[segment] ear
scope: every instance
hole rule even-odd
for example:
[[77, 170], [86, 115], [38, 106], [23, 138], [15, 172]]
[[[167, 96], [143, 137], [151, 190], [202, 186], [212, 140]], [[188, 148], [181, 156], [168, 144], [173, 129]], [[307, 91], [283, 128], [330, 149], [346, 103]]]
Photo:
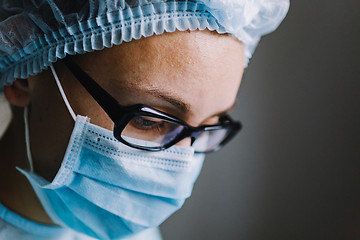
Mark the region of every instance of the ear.
[[4, 89], [4, 94], [10, 104], [16, 106], [20, 107], [24, 107], [28, 105], [30, 101], [30, 91], [27, 79], [18, 79], [10, 86], [5, 86]]

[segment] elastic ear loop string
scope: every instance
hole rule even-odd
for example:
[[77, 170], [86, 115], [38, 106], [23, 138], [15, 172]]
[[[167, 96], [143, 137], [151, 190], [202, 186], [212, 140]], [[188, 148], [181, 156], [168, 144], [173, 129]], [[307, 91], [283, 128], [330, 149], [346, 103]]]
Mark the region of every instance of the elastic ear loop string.
[[26, 148], [27, 156], [30, 168], [30, 172], [32, 173], [34, 172], [32, 156], [31, 157], [30, 142], [29, 129], [28, 112], [28, 108], [27, 105], [24, 109], [24, 114], [25, 132], [25, 138]]
[[51, 70], [56, 82], [61, 95], [69, 112], [72, 117], [75, 122], [76, 120], [76, 115], [71, 107], [64, 91], [61, 84], [56, 72], [52, 64], [50, 66]]
[[[24, 117], [25, 131], [25, 135], [26, 151], [31, 173], [33, 173], [34, 172], [33, 161], [31, 153], [30, 142], [29, 126], [28, 115], [28, 108], [27, 105], [24, 109]], [[67, 108], [74, 121], [76, 121], [76, 116], [68, 101], [58, 77], [54, 68], [51, 64], [50, 66], [51, 70], [57, 84], [59, 90]]]

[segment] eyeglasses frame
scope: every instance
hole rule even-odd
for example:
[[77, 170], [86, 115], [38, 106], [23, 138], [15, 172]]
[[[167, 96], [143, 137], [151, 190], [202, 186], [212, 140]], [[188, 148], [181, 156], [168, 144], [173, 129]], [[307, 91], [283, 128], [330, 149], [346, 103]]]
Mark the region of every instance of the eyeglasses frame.
[[[65, 65], [79, 82], [80, 82], [94, 99], [103, 109], [114, 123], [114, 128], [113, 133], [115, 138], [126, 145], [138, 149], [148, 151], [162, 151], [174, 145], [184, 139], [189, 137], [191, 137], [191, 146], [200, 134], [205, 131], [211, 131], [225, 129], [229, 129], [228, 134], [217, 146], [217, 147], [208, 151], [194, 151], [197, 153], [208, 153], [217, 151], [227, 143], [241, 130], [242, 126], [239, 121], [233, 121], [230, 116], [226, 114], [220, 117], [218, 124], [212, 125], [204, 125], [196, 127], [190, 126], [185, 122], [171, 115], [143, 104], [139, 104], [128, 106], [123, 106], [119, 104], [115, 98], [114, 98], [83, 70], [69, 58], [65, 58], [63, 61]], [[181, 125], [185, 128], [175, 138], [168, 143], [160, 147], [149, 147], [139, 146], [128, 142], [122, 138], [121, 134], [129, 122], [134, 116], [144, 116], [157, 118], [176, 124]]]

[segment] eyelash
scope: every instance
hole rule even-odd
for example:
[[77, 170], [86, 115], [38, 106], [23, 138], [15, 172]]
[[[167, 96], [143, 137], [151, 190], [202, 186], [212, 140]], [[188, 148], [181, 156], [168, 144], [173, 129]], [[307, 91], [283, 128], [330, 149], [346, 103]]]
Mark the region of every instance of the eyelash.
[[[138, 116], [140, 117], [136, 117], [131, 121], [136, 128], [139, 129], [146, 131], [151, 130], [157, 129], [159, 130], [162, 124], [163, 126], [164, 124], [163, 120], [162, 122], [159, 122], [153, 121], [143, 118], [145, 117]], [[153, 126], [146, 126], [146, 122], [148, 122], [155, 123], [151, 125]], [[136, 125], [140, 126], [142, 127], [136, 127]], [[144, 129], [144, 125], [145, 127], [147, 129]]]

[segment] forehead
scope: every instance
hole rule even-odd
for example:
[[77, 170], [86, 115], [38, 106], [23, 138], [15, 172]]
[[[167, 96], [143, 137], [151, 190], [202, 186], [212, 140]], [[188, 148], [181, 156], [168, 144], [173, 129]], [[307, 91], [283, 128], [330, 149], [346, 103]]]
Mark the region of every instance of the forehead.
[[[242, 44], [236, 39], [227, 35], [222, 35], [208, 31], [196, 31], [192, 32], [183, 32], [167, 33], [126, 43], [89, 54], [75, 56], [75, 61], [115, 97], [122, 101], [134, 101], [128, 104], [145, 103], [152, 97], [145, 94], [156, 90], [166, 93], [176, 99], [180, 99], [184, 104], [189, 105], [190, 113], [203, 114], [204, 116], [214, 111], [219, 111], [233, 104], [243, 71], [243, 51]], [[122, 90], [120, 95], [118, 89]]]

